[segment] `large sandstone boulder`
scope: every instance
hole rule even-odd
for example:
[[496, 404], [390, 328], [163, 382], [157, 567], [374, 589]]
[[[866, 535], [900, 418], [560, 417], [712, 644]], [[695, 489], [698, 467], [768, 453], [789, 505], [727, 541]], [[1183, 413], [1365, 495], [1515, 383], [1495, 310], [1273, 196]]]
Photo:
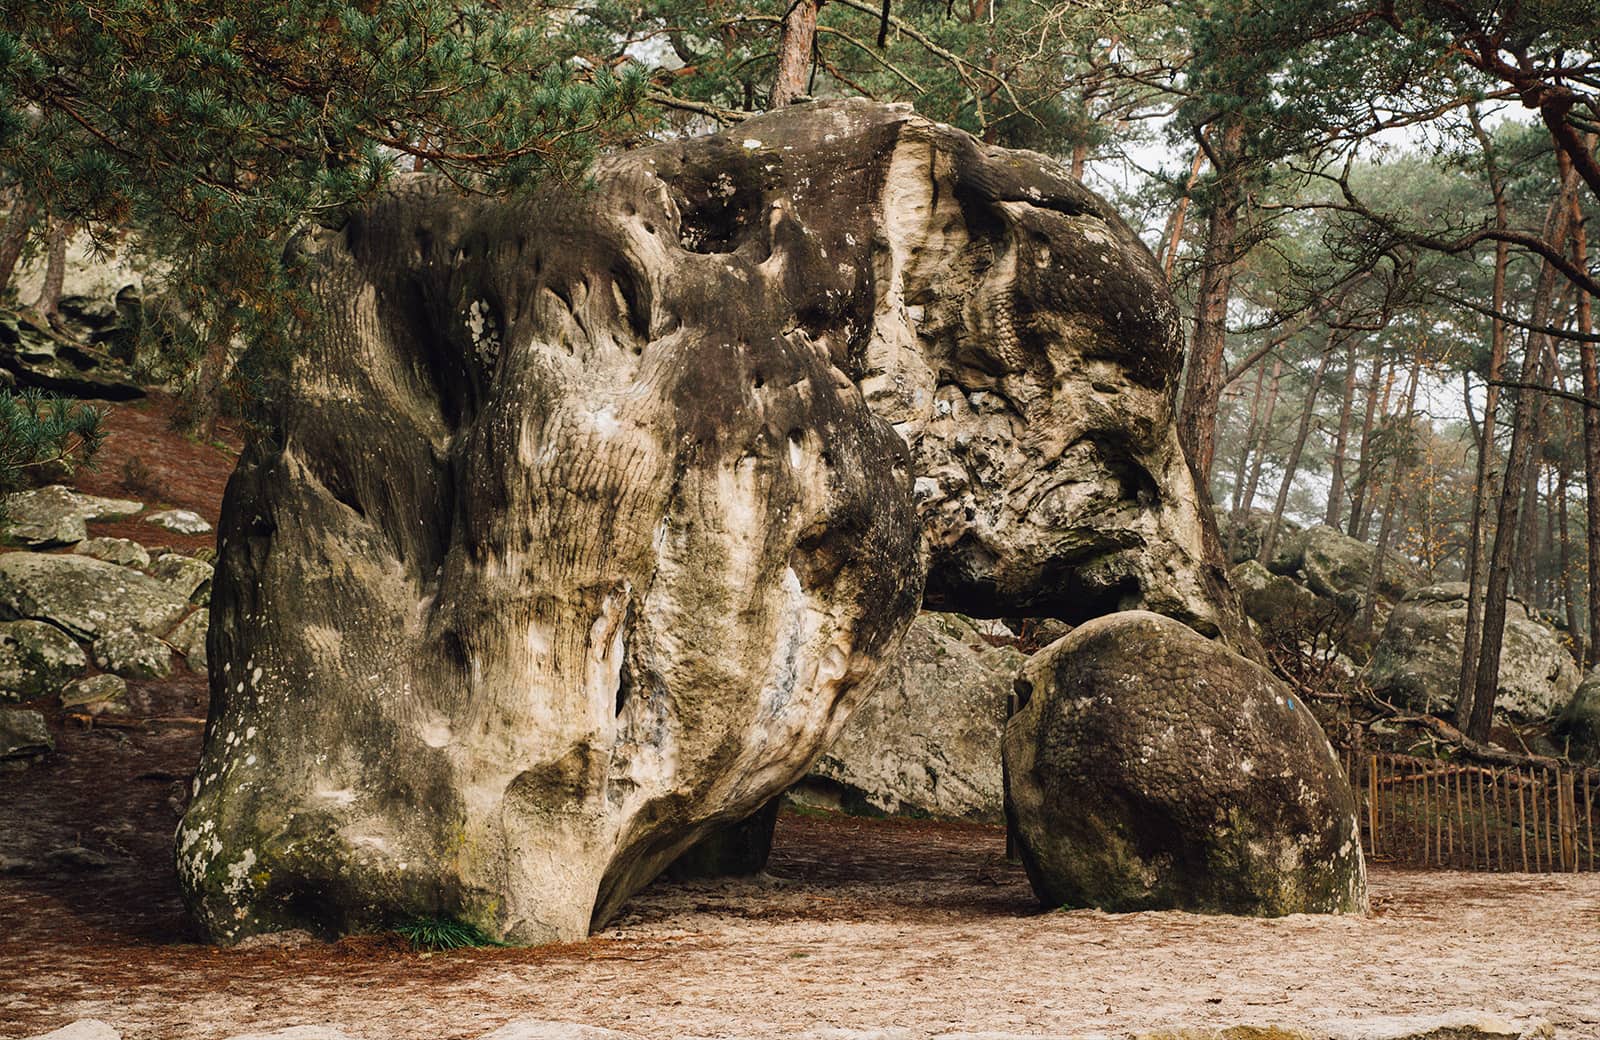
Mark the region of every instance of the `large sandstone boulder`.
[[106, 633], [127, 629], [164, 636], [189, 610], [188, 600], [161, 583], [137, 571], [86, 556], [19, 552], [0, 555], [0, 617], [47, 620], [80, 639], [93, 640]]
[[[1378, 695], [1413, 710], [1438, 713], [1454, 710], [1464, 642], [1468, 591], [1466, 583], [1454, 582], [1420, 588], [1408, 594], [1395, 607], [1376, 646], [1364, 677]], [[1571, 700], [1582, 675], [1552, 629], [1530, 615], [1519, 601], [1508, 602], [1496, 708], [1521, 719], [1548, 719]]]
[[957, 614], [924, 613], [912, 625], [894, 663], [818, 762], [797, 796], [892, 814], [998, 821], [1004, 818], [1000, 742], [1013, 680], [1027, 657], [1012, 646], [991, 644], [973, 620]]
[[1197, 500], [1170, 421], [1181, 350], [1175, 311], [1148, 251], [1105, 204], [1044, 158], [992, 148], [895, 106], [843, 102], [789, 107], [714, 137], [657, 145], [604, 160], [590, 192], [557, 189], [514, 203], [462, 199], [436, 180], [411, 179], [375, 208], [299, 240], [324, 317], [283, 379], [272, 435], [245, 453], [225, 499], [211, 622], [212, 704], [197, 792], [178, 834], [179, 875], [199, 921], [222, 941], [278, 928], [360, 929], [415, 915], [457, 917], [518, 943], [579, 937], [712, 827], [743, 818], [809, 770], [894, 655], [927, 581], [932, 598], [975, 613], [1086, 616], [1131, 605], [1167, 611], [1243, 645], [1250, 638], [1206, 552], [1217, 543]]
[[1004, 744], [1009, 813], [1030, 880], [1043, 904], [1125, 910], [1167, 908], [1264, 915], [1361, 910], [1366, 905], [1365, 876], [1353, 797], [1335, 753], [1309, 709], [1265, 669], [1170, 619], [1146, 612], [1126, 612], [1091, 621], [1031, 658], [1017, 682], [1026, 702], [1007, 724]]

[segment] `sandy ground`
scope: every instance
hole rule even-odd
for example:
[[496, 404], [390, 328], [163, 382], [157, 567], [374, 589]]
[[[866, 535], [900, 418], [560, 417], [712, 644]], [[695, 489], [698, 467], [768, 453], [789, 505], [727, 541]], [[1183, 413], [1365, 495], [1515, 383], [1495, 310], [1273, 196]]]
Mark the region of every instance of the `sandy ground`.
[[[168, 682], [131, 684], [138, 727], [82, 729], [42, 702], [58, 735], [58, 753], [23, 773], [0, 773], [0, 1037], [26, 1037], [86, 1016], [107, 1020], [129, 1040], [204, 1040], [301, 1024], [330, 1024], [361, 1040], [465, 1040], [519, 1017], [537, 1017], [606, 1026], [646, 1037], [779, 1037], [814, 1028], [903, 1029], [915, 1037], [964, 1030], [1075, 1037], [1190, 1026], [1272, 1025], [1293, 1028], [1374, 1017], [1470, 1009], [1551, 1022], [1560, 1038], [1600, 1039], [1600, 875], [1493, 875], [1372, 870], [1373, 914], [1360, 918], [1226, 919], [1171, 913], [1039, 912], [1020, 868], [1003, 860], [1003, 834], [994, 827], [785, 814], [771, 865], [762, 877], [711, 883], [660, 883], [638, 896], [617, 922], [588, 942], [537, 949], [415, 954], [392, 936], [223, 952], [197, 942], [178, 899], [169, 846], [198, 748], [206, 694], [203, 678], [182, 671]], [[161, 499], [215, 516], [229, 453], [172, 438], [160, 402], [122, 416], [95, 489], [113, 492], [122, 457], [139, 454], [148, 462]], [[83, 847], [105, 860], [98, 868], [61, 861], [64, 847]]]

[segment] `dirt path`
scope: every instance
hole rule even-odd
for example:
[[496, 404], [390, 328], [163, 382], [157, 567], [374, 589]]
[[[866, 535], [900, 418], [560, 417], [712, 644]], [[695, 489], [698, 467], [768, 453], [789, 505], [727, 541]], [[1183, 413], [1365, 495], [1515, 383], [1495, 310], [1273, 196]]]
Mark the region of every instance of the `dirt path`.
[[[659, 884], [638, 897], [615, 925], [588, 942], [530, 950], [479, 950], [424, 956], [384, 936], [294, 947], [220, 951], [197, 943], [183, 913], [171, 865], [170, 841], [198, 747], [206, 694], [202, 678], [184, 673], [165, 683], [133, 683], [130, 698], [139, 716], [168, 719], [132, 730], [61, 728], [56, 755], [23, 773], [0, 773], [0, 1037], [23, 1037], [87, 1016], [110, 1021], [130, 1040], [204, 1040], [298, 1024], [331, 1023], [359, 1040], [474, 1038], [512, 1018], [531, 1016], [608, 1026], [646, 1037], [776, 1037], [820, 1027], [905, 1029], [912, 1037], [961, 1030], [1076, 1036], [1187, 1026], [1274, 1025], [1305, 1028], [1322, 1022], [1467, 1009], [1551, 1021], [1561, 1038], [1600, 1039], [1600, 877], [1374, 872], [1375, 913], [1366, 918], [1225, 919], [1174, 913], [1039, 913], [1019, 868], [1004, 861], [997, 828], [786, 814], [767, 875], [720, 883]], [[126, 420], [99, 479], [111, 493], [123, 457], [139, 454], [155, 467], [162, 499], [214, 516], [229, 459], [213, 448], [174, 441], [158, 403]], [[93, 868], [65, 848], [83, 848], [106, 863]]]

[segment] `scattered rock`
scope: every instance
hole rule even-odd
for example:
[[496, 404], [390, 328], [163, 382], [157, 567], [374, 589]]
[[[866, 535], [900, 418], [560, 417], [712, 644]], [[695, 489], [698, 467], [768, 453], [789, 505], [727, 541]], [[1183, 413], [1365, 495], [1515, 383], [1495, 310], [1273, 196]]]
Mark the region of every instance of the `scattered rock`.
[[179, 534], [194, 535], [209, 533], [213, 530], [212, 525], [197, 513], [189, 510], [175, 509], [150, 514], [144, 518], [146, 522], [154, 524]]
[[320, 944], [320, 940], [310, 932], [303, 929], [292, 929], [279, 932], [264, 933], [251, 936], [237, 943], [234, 948], [240, 950], [267, 949], [296, 949]]
[[93, 640], [103, 633], [128, 628], [152, 634], [164, 634], [190, 610], [190, 604], [161, 583], [137, 571], [77, 554], [48, 554], [17, 552], [0, 555], [0, 615], [51, 621], [79, 639]]
[[170, 675], [172, 667], [172, 649], [162, 638], [130, 629], [122, 629], [102, 634], [93, 644], [92, 650], [95, 663], [99, 668], [125, 678], [146, 679], [159, 679]]
[[1558, 742], [1564, 743], [1566, 752], [1575, 760], [1600, 764], [1600, 669], [1595, 669], [1583, 679], [1571, 700], [1559, 716], [1553, 731]]
[[27, 1040], [122, 1040], [118, 1031], [103, 1021], [92, 1019], [83, 1019], [48, 1033], [37, 1035]]
[[43, 715], [37, 711], [21, 709], [8, 708], [0, 710], [0, 764], [25, 764], [53, 750], [54, 744]]
[[[1446, 714], [1454, 709], [1465, 635], [1467, 585], [1462, 581], [1415, 589], [1396, 605], [1375, 648], [1364, 678], [1380, 696], [1412, 710]], [[1581, 673], [1552, 629], [1530, 616], [1521, 603], [1514, 599], [1508, 602], [1496, 708], [1523, 720], [1548, 719], [1569, 703], [1581, 680]]]
[[166, 639], [185, 658], [186, 664], [193, 671], [204, 673], [208, 669], [207, 645], [210, 611], [202, 607], [183, 620]]
[[1146, 612], [1124, 612], [1091, 621], [1029, 660], [1018, 679], [1018, 693], [1028, 701], [1007, 723], [1004, 746], [1009, 814], [1033, 888], [1046, 906], [1090, 906], [1110, 910], [1173, 909], [1262, 915], [1365, 910], [1366, 883], [1352, 794], [1333, 750], [1309, 709], [1267, 670], [1169, 618]]
[[1318, 1040], [1447, 1040], [1554, 1040], [1556, 1035], [1550, 1024], [1539, 1021], [1515, 1020], [1484, 1011], [1465, 1010], [1438, 1014], [1394, 1016], [1377, 1016], [1352, 1020], [1348, 1017], [1333, 1019], [1316, 1027], [1312, 1035]]
[[634, 1034], [598, 1027], [569, 1022], [533, 1019], [521, 1019], [509, 1023], [479, 1038], [479, 1040], [642, 1040]]
[[208, 602], [214, 570], [212, 564], [183, 554], [169, 552], [158, 556], [148, 568], [150, 575], [165, 584], [175, 592], [192, 602], [204, 604]]
[[35, 323], [28, 317], [11, 313], [0, 314], [0, 371], [9, 376], [8, 383], [21, 387], [33, 387], [71, 398], [106, 400], [131, 400], [145, 396], [145, 390], [133, 380], [126, 367], [117, 363], [109, 354], [93, 345], [73, 342]]
[[66, 682], [83, 671], [88, 662], [82, 648], [69, 636], [53, 625], [40, 621], [24, 620], [0, 623], [0, 700], [26, 700], [57, 693]]
[[911, 625], [893, 668], [876, 683], [865, 704], [854, 714], [798, 792], [803, 798], [806, 785], [842, 790], [844, 809], [867, 808], [881, 813], [997, 821], [1003, 819], [1003, 789], [1000, 764], [1000, 742], [1013, 681], [1026, 656], [1013, 647], [989, 643], [973, 620], [957, 614], [924, 613]]
[[60, 485], [53, 486], [18, 492], [6, 496], [3, 511], [6, 520], [5, 535], [30, 547], [48, 547], [74, 544], [87, 538], [86, 521], [121, 519], [138, 513], [145, 507], [139, 502], [86, 495]]
[[1274, 574], [1254, 559], [1235, 565], [1230, 571], [1230, 580], [1238, 594], [1246, 615], [1259, 624], [1266, 626], [1281, 625], [1288, 619], [1303, 618], [1313, 623], [1333, 608], [1308, 588], [1285, 576]]
[[79, 554], [89, 556], [122, 566], [143, 569], [150, 565], [151, 559], [147, 550], [137, 542], [124, 538], [91, 538], [78, 543], [74, 547], [73, 551]]
[[105, 869], [111, 865], [111, 859], [98, 851], [82, 846], [67, 846], [53, 849], [46, 854], [46, 859], [51, 866], [72, 871], [87, 871]]
[[118, 675], [104, 673], [77, 680], [67, 685], [60, 694], [61, 707], [93, 715], [106, 713], [119, 714], [126, 713], [130, 710], [126, 700], [127, 686], [126, 681]]

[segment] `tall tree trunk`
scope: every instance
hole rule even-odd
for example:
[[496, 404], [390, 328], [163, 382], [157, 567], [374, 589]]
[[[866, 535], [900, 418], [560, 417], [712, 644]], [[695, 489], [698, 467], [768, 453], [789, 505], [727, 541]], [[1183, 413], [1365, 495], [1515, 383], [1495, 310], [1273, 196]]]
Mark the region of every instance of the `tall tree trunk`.
[[[1583, 450], [1586, 488], [1587, 628], [1586, 652], [1582, 662], [1586, 669], [1600, 663], [1600, 407], [1586, 405], [1583, 409]], [[1596, 349], [1594, 343], [1580, 340], [1579, 355], [1583, 395], [1589, 402], [1600, 401], [1600, 371], [1597, 367]], [[1581, 269], [1588, 270], [1587, 236], [1579, 198], [1574, 194], [1571, 206], [1573, 257]], [[1593, 333], [1592, 304], [1588, 294], [1580, 290], [1577, 294], [1576, 319], [1577, 332], [1585, 336]]]
[[1365, 510], [1368, 486], [1372, 473], [1370, 452], [1372, 448], [1371, 439], [1375, 423], [1379, 389], [1384, 371], [1385, 359], [1380, 350], [1373, 358], [1367, 387], [1357, 466], [1357, 479], [1353, 491], [1349, 526], [1346, 532], [1352, 537], [1364, 537], [1358, 533]]
[[1560, 467], [1557, 494], [1560, 583], [1561, 595], [1565, 609], [1569, 635], [1573, 642], [1577, 660], [1581, 663], [1587, 658], [1584, 633], [1580, 620], [1578, 603], [1574, 594], [1568, 508], [1569, 482], [1568, 467], [1564, 459]]
[[1243, 147], [1243, 124], [1231, 119], [1220, 129], [1215, 147], [1220, 163], [1211, 200], [1183, 398], [1179, 418], [1179, 436], [1201, 493], [1209, 494], [1214, 451], [1218, 404], [1225, 380], [1224, 361], [1228, 305], [1236, 260], [1238, 227], [1243, 200], [1238, 159]]
[[[1512, 408], [1512, 433], [1500, 496], [1483, 609], [1482, 636], [1470, 705], [1458, 704], [1458, 718], [1467, 718], [1466, 734], [1476, 740], [1487, 741], [1492, 723], [1503, 643], [1509, 581], [1521, 504], [1526, 483], [1529, 479], [1545, 395], [1525, 387], [1542, 382], [1549, 350], [1548, 336], [1540, 332], [1530, 332], [1517, 387], [1508, 397]], [[1570, 208], [1577, 181], [1569, 165], [1563, 172], [1561, 191], [1546, 222], [1545, 239], [1558, 250], [1565, 250], [1570, 229]], [[1536, 330], [1549, 327], [1559, 273], [1547, 260], [1541, 267], [1528, 323]]]
[[19, 189], [13, 193], [11, 205], [4, 228], [0, 233], [0, 295], [9, 287], [29, 234], [39, 212], [38, 202]]
[[1345, 494], [1345, 470], [1348, 436], [1356, 382], [1358, 337], [1352, 336], [1347, 351], [1344, 390], [1338, 426], [1331, 463], [1331, 477], [1324, 522], [1326, 526], [1338, 529], [1342, 518], [1343, 501]]
[[781, 108], [808, 94], [808, 82], [812, 66], [819, 10], [825, 0], [793, 0], [781, 26], [777, 49], [777, 65], [769, 103], [771, 109]]
[[1271, 436], [1272, 421], [1279, 396], [1282, 362], [1281, 358], [1275, 359], [1262, 421], [1256, 438], [1248, 477], [1241, 500], [1238, 516], [1241, 523], [1253, 509], [1265, 458], [1267, 445]]
[[1530, 463], [1530, 473], [1523, 489], [1523, 502], [1519, 514], [1515, 553], [1513, 559], [1511, 586], [1515, 595], [1532, 608], [1538, 608], [1540, 604], [1534, 571], [1535, 554], [1538, 541], [1538, 485], [1541, 473], [1537, 460], [1542, 435], [1533, 446], [1534, 461]]
[[1205, 155], [1203, 149], [1197, 149], [1191, 165], [1191, 169], [1182, 195], [1167, 222], [1162, 236], [1163, 252], [1161, 256], [1165, 278], [1170, 282], [1173, 275], [1178, 249], [1181, 242], [1193, 190], [1198, 180], [1205, 163]]
[[188, 391], [186, 402], [190, 429], [208, 442], [215, 438], [221, 408], [228, 356], [235, 326], [231, 314], [225, 313], [218, 317], [208, 331], [205, 349], [193, 383]]
[[1262, 541], [1259, 559], [1264, 565], [1272, 560], [1287, 501], [1314, 417], [1316, 400], [1328, 366], [1333, 349], [1334, 334], [1330, 333], [1308, 390], [1295, 441], [1285, 465], [1285, 471], [1275, 503], [1273, 513]]
[[1229, 514], [1233, 526], [1237, 525], [1242, 516], [1241, 505], [1244, 487], [1248, 476], [1249, 463], [1260, 424], [1265, 385], [1266, 365], [1259, 365], [1246, 432], [1242, 441], [1238, 464], [1235, 471], [1235, 479]]
[[[1468, 723], [1482, 637], [1485, 549], [1491, 493], [1491, 470], [1496, 440], [1496, 426], [1506, 348], [1506, 324], [1494, 317], [1491, 332], [1491, 347], [1484, 413], [1477, 460], [1467, 561], [1468, 598], [1461, 669], [1458, 683], [1457, 724], [1463, 727]], [[1509, 247], [1504, 241], [1496, 244], [1492, 297], [1494, 312], [1504, 313]], [[1495, 178], [1496, 226], [1503, 229], [1507, 222], [1507, 208], [1502, 184]]]
[[[1357, 629], [1362, 639], [1371, 639], [1377, 599], [1390, 540], [1399, 493], [1404, 482], [1405, 470], [1401, 458], [1397, 456], [1391, 464], [1391, 481], [1381, 514], [1377, 543]], [[1408, 383], [1404, 416], [1404, 421], [1408, 426], [1414, 417], [1416, 393], [1420, 379], [1421, 355], [1420, 349], [1413, 361]]]
[[32, 309], [53, 325], [58, 317], [58, 308], [63, 289], [67, 244], [72, 230], [69, 222], [51, 217], [48, 224], [47, 241], [47, 260], [45, 273], [38, 296], [32, 304]]

